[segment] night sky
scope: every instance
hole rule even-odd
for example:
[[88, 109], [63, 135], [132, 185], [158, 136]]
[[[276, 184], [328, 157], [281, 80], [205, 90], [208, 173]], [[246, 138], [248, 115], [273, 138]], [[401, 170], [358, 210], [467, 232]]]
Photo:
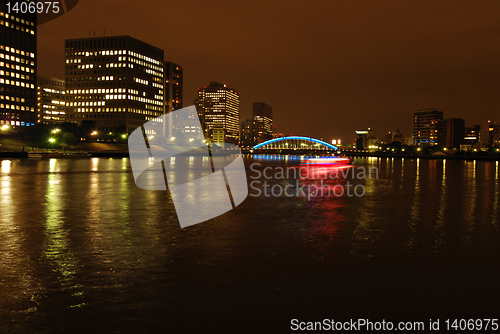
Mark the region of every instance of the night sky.
[[241, 119], [251, 118], [252, 102], [265, 102], [273, 107], [275, 124], [284, 134], [305, 135], [330, 140], [338, 137], [350, 142], [355, 138], [354, 131], [371, 127], [380, 139], [388, 131], [400, 129], [405, 137], [411, 137], [412, 110], [434, 108], [444, 111], [444, 116], [465, 118], [467, 127], [482, 122], [485, 116], [500, 121], [500, 1], [353, 1], [223, 1], [83, 0], [68, 14], [38, 27], [38, 75], [64, 77], [64, 39], [94, 36], [94, 27], [97, 35], [129, 35], [165, 50], [165, 58], [184, 66], [184, 106], [192, 105], [199, 88], [217, 80], [241, 92]]

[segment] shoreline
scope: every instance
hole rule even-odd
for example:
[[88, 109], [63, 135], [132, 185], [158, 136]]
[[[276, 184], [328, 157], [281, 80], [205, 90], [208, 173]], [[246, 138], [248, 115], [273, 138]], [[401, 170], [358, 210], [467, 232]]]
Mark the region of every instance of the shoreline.
[[[365, 157], [388, 158], [415, 159], [453, 160], [477, 161], [475, 160], [484, 161], [500, 161], [500, 155], [471, 155], [467, 156], [435, 155], [413, 154], [399, 154], [366, 152], [344, 152], [345, 156], [352, 157]], [[15, 151], [0, 151], [0, 159], [17, 158], [43, 159], [50, 158], [62, 158], [66, 159], [73, 158], [129, 158], [129, 151], [112, 151], [103, 150], [101, 151], [87, 151], [88, 155], [87, 157], [78, 154], [72, 155], [70, 151], [65, 151], [64, 154], [57, 153], [53, 155], [49, 153], [41, 157], [29, 157], [29, 152]], [[82, 153], [81, 149], [78, 153]]]

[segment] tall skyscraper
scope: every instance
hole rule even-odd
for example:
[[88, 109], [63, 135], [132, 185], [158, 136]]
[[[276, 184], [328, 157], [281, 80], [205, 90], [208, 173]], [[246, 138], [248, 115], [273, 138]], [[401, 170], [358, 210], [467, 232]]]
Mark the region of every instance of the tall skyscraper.
[[255, 133], [257, 138], [257, 142], [260, 143], [264, 142], [273, 138], [273, 122], [272, 107], [265, 103], [261, 102], [253, 102], [253, 119], [255, 123]]
[[49, 124], [65, 123], [65, 81], [63, 80], [51, 77], [38, 77], [37, 83], [38, 105], [38, 123]]
[[169, 112], [183, 108], [183, 69], [180, 65], [170, 62], [165, 62], [164, 65], [165, 91], [165, 102], [168, 112]]
[[37, 123], [36, 57], [35, 56], [37, 47], [36, 34], [37, 13], [24, 13], [9, 14], [7, 10], [6, 1], [0, 2], [0, 125], [7, 125], [15, 127], [22, 126], [31, 126]]
[[172, 111], [183, 108], [183, 70], [180, 65], [170, 62], [164, 62], [165, 95], [164, 100], [166, 113], [170, 113], [168, 125], [169, 123], [169, 129], [165, 129], [165, 135], [172, 138], [173, 130], [174, 128], [179, 129], [189, 125], [181, 125], [179, 120], [173, 118]]
[[427, 109], [423, 110], [418, 110], [413, 113], [413, 144], [423, 146], [436, 146], [445, 143], [446, 139], [445, 133], [446, 129], [446, 122], [443, 122], [443, 112], [435, 109]]
[[[205, 131], [206, 139], [213, 140], [213, 136], [214, 128], [218, 128], [223, 127], [225, 142], [229, 143], [238, 144], [239, 138], [239, 115], [240, 93], [231, 88], [217, 82], [211, 82], [209, 86], [198, 89], [198, 99], [195, 101], [200, 118]], [[216, 130], [219, 137], [220, 135], [220, 130]]]
[[113, 36], [103, 37], [66, 40], [66, 118], [68, 122], [79, 123], [84, 120], [94, 121], [99, 132], [125, 131], [129, 133], [146, 122], [164, 114], [164, 51], [158, 48], [129, 36]]

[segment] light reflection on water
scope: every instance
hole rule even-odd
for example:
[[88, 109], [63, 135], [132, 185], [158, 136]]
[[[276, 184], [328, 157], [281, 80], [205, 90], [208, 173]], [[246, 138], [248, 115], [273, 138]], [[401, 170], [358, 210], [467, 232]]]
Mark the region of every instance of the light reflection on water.
[[[237, 310], [241, 306], [234, 303], [235, 287], [249, 289], [250, 300], [255, 300], [264, 291], [274, 309], [300, 308], [312, 299], [319, 303], [325, 290], [304, 272], [317, 270], [313, 276], [338, 277], [337, 267], [355, 263], [362, 267], [374, 261], [388, 267], [389, 263], [411, 263], [419, 268], [427, 265], [438, 268], [459, 259], [464, 261], [496, 263], [499, 244], [499, 203], [500, 191], [498, 162], [478, 162], [414, 159], [357, 158], [352, 171], [373, 167], [378, 168], [378, 178], [355, 178], [350, 172], [347, 179], [325, 180], [320, 178], [276, 179], [266, 180], [272, 185], [314, 186], [322, 182], [330, 186], [362, 185], [366, 191], [363, 197], [335, 196], [249, 197], [236, 209], [212, 220], [186, 229], [180, 229], [169, 192], [139, 190], [134, 183], [128, 159], [94, 159], [0, 160], [0, 276], [2, 287], [0, 294], [0, 317], [11, 319], [19, 328], [30, 328], [30, 322], [57, 323], [62, 315], [68, 316], [65, 329], [81, 326], [81, 331], [99, 328], [99, 320], [93, 325], [85, 323], [102, 313], [114, 319], [112, 328], [127, 329], [119, 321], [130, 312], [140, 312], [153, 324], [164, 317], [150, 319], [146, 315], [161, 307], [170, 321], [185, 317], [181, 311], [199, 303], [201, 311], [216, 317], [217, 306], [208, 312], [209, 300], [223, 300]], [[284, 167], [297, 168], [302, 158], [290, 156], [246, 156], [246, 164], [258, 162], [262, 165], [256, 169]], [[249, 302], [248, 307], [262, 308], [260, 303]], [[255, 176], [255, 171], [247, 170], [247, 176]], [[288, 291], [286, 298], [277, 291]], [[70, 313], [75, 309], [81, 309], [83, 313]], [[195, 160], [187, 158], [187, 167]]]

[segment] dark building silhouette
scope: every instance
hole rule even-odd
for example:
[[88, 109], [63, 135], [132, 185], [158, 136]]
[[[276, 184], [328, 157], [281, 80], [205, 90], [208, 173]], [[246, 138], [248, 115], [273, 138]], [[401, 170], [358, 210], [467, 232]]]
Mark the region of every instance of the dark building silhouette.
[[458, 118], [450, 118], [445, 121], [447, 121], [446, 140], [446, 147], [460, 149], [460, 146], [464, 144], [465, 124], [465, 120]]
[[257, 143], [261, 143], [273, 138], [273, 120], [272, 107], [265, 103], [261, 102], [253, 102], [253, 117], [255, 130], [255, 134]]
[[164, 51], [158, 48], [129, 36], [104, 37], [66, 40], [65, 48], [66, 60], [66, 118], [68, 122], [79, 123], [85, 120], [95, 121], [98, 131], [103, 133], [116, 131], [120, 128], [125, 129], [129, 133], [146, 122], [164, 114]]
[[243, 147], [247, 148], [255, 146], [257, 144], [257, 140], [255, 132], [255, 123], [254, 119], [246, 119], [241, 122], [240, 131], [240, 146]]
[[9, 14], [6, 6], [7, 0], [0, 2], [0, 125], [6, 125], [14, 127], [31, 126], [37, 123], [37, 72], [36, 67], [37, 37], [37, 16], [36, 12], [32, 14], [28, 13], [24, 14], [20, 11], [14, 14]]
[[397, 129], [395, 133], [393, 135], [392, 140], [397, 142], [401, 142], [399, 143], [404, 144], [404, 138], [402, 133], [401, 133], [399, 129]]
[[164, 70], [165, 86], [165, 104], [167, 108], [167, 112], [183, 108], [183, 68], [178, 64], [170, 62], [165, 62]]

